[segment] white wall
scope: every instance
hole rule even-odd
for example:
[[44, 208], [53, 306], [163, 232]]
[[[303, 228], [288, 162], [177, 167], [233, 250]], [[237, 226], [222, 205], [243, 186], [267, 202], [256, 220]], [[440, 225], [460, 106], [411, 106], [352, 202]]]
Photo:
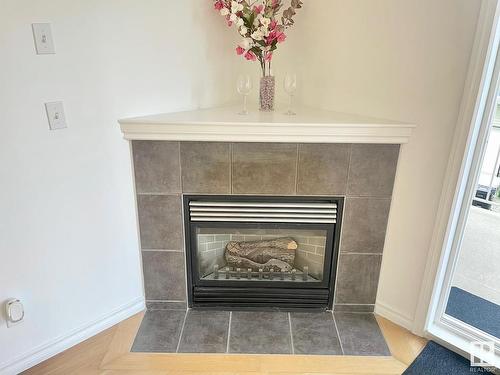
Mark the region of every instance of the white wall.
[[[283, 60], [284, 70], [294, 66], [303, 78], [302, 99], [310, 104], [345, 112], [352, 112], [414, 123], [418, 125], [410, 142], [402, 148], [396, 181], [388, 229], [377, 301], [377, 311], [410, 328], [413, 322], [428, 251], [457, 118], [473, 41], [480, 2], [467, 0], [375, 0], [314, 0], [303, 9], [303, 13], [297, 17], [297, 28], [291, 33], [285, 56], [278, 56]], [[293, 50], [301, 51], [297, 56]]]
[[[0, 5], [0, 174], [0, 303], [11, 297], [21, 298], [25, 304], [26, 318], [23, 324], [7, 330], [3, 316], [0, 320], [0, 374], [2, 366], [18, 359], [143, 297], [129, 150], [127, 142], [121, 139], [117, 118], [188, 108], [226, 101], [233, 91], [233, 84], [231, 35], [219, 18], [213, 15], [210, 1], [113, 1], [91, 0], [71, 1], [1, 0]], [[57, 55], [35, 55], [31, 27], [32, 22], [52, 22]], [[49, 132], [43, 102], [63, 99], [69, 128]]]
[[[226, 29], [221, 18], [212, 12], [210, 0], [156, 1], [51, 0], [45, 1], [1, 0], [0, 47], [1, 204], [0, 301], [15, 295], [25, 301], [27, 314], [25, 323], [9, 330], [0, 321], [0, 363], [8, 362], [87, 324], [142, 296], [129, 153], [116, 124], [116, 118], [220, 104], [234, 97], [234, 77], [241, 69], [258, 74], [258, 67], [248, 65], [233, 55], [235, 31]], [[316, 0], [307, 2], [288, 41], [276, 55], [275, 70], [280, 81], [285, 70], [296, 69], [302, 80], [301, 96], [305, 103], [331, 109], [415, 122], [419, 125], [410, 143], [402, 151], [385, 251], [378, 303], [393, 310], [394, 316], [409, 325], [413, 319], [421, 280], [472, 43], [479, 2], [467, 0]], [[52, 56], [35, 56], [30, 27], [31, 22], [52, 22], [57, 54]], [[49, 133], [42, 102], [61, 99], [65, 102], [69, 129]]]

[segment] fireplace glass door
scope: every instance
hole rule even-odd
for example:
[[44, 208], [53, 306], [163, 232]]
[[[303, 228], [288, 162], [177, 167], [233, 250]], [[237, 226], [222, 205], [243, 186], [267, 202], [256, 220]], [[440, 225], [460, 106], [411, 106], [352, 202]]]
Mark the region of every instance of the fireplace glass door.
[[304, 197], [212, 196], [184, 196], [184, 203], [189, 307], [219, 307], [324, 308], [331, 307], [340, 227], [337, 219], [342, 208], [343, 199], [339, 198]]
[[325, 250], [327, 242], [327, 230], [323, 229], [286, 228], [280, 227], [266, 228], [261, 225], [252, 228], [247, 225], [243, 227], [229, 226], [219, 227], [210, 226], [196, 227], [195, 244], [198, 276], [200, 280], [239, 281], [258, 281], [306, 283], [314, 283], [323, 282], [325, 275]]

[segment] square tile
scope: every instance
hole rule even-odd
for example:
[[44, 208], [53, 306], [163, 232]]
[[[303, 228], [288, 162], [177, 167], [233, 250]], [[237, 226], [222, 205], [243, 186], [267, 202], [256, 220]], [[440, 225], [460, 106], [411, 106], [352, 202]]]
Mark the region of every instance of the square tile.
[[334, 355], [341, 355], [342, 351], [337, 334], [332, 314], [329, 312], [321, 313], [290, 313], [294, 353], [299, 354]]
[[226, 311], [204, 311], [190, 310], [187, 315], [179, 347], [179, 352], [190, 353], [226, 353], [227, 341], [229, 325], [229, 317], [230, 313]]
[[301, 144], [299, 147], [299, 159], [297, 185], [297, 194], [328, 195], [344, 195], [346, 191], [350, 151], [351, 145], [347, 144]]
[[391, 197], [399, 154], [399, 145], [377, 144], [354, 144], [352, 148], [348, 182], [347, 195], [360, 196], [374, 196]]
[[142, 256], [145, 292], [147, 300], [167, 300], [186, 301], [184, 254], [179, 252], [151, 251], [143, 251]]
[[370, 253], [382, 253], [384, 248], [385, 238], [391, 202], [391, 198], [347, 198], [345, 205], [342, 229], [341, 252]]
[[141, 245], [142, 249], [154, 249], [183, 250], [183, 243], [182, 236], [183, 232], [182, 225], [181, 200], [180, 196], [172, 195], [138, 195], [137, 198], [140, 233]]
[[334, 304], [333, 310], [336, 312], [353, 312], [366, 313], [370, 313], [374, 312], [374, 309], [375, 305], [373, 304]]
[[348, 304], [374, 304], [376, 299], [382, 256], [369, 254], [351, 254], [341, 253], [339, 259], [339, 263], [337, 280], [337, 284], [335, 290], [335, 303]]
[[180, 174], [180, 167], [179, 146], [179, 142], [155, 141], [132, 141], [136, 190], [138, 194], [145, 193], [161, 193], [166, 194], [181, 193]]
[[234, 194], [279, 194], [288, 195], [295, 194], [297, 153], [297, 144], [259, 143], [250, 143], [246, 144], [238, 143], [233, 145], [232, 183]]
[[142, 321], [131, 350], [133, 352], [154, 352], [175, 353], [176, 351], [182, 326], [186, 312], [177, 310], [158, 310], [156, 311], [147, 311]]
[[355, 313], [347, 313], [339, 312], [334, 314], [343, 348], [345, 355], [387, 356], [390, 356], [391, 354], [376, 320], [373, 314]]
[[284, 312], [263, 312], [246, 311], [242, 312], [232, 312], [229, 345], [229, 353], [235, 353], [266, 354], [291, 354], [291, 340], [288, 313]]
[[181, 142], [182, 190], [186, 193], [195, 193], [230, 194], [230, 143], [192, 142]]
[[158, 301], [154, 300], [150, 301], [146, 300], [146, 308], [148, 311], [161, 310], [179, 310], [186, 311], [187, 309], [187, 302], [185, 301]]

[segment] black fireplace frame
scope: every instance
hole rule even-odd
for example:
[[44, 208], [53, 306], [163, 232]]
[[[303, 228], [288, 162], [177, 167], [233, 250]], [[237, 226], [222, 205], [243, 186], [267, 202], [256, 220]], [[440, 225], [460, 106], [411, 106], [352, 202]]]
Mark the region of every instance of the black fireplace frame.
[[[308, 196], [278, 196], [202, 195], [184, 194], [183, 199], [184, 226], [187, 279], [188, 307], [195, 309], [222, 309], [245, 310], [261, 309], [280, 310], [321, 310], [332, 309], [334, 298], [337, 266], [339, 254], [339, 245], [344, 203], [344, 197]], [[196, 242], [196, 228], [210, 227], [215, 228], [229, 226], [236, 228], [257, 228], [308, 229], [325, 230], [327, 234], [323, 274], [323, 281], [315, 283], [302, 283], [282, 281], [271, 281], [267, 280], [247, 282], [243, 280], [203, 280], [198, 276], [197, 255], [195, 250]], [[189, 202], [193, 200], [198, 201], [216, 201], [270, 202], [291, 201], [299, 203], [337, 203], [337, 218], [335, 224], [307, 223], [295, 223], [275, 222], [271, 223], [215, 222], [195, 222], [190, 220]]]

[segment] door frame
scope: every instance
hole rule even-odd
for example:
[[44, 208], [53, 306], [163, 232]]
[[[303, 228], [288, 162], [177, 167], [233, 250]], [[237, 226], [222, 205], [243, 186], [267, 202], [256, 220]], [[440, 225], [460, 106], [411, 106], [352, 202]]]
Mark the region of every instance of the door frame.
[[442, 192], [438, 214], [420, 293], [418, 305], [412, 332], [427, 336], [463, 354], [470, 353], [471, 349], [470, 341], [499, 341], [494, 338], [460, 321], [443, 314], [452, 277], [458, 256], [464, 227], [476, 184], [475, 177], [479, 172], [496, 100], [497, 89], [500, 72], [500, 58], [498, 58], [500, 35], [500, 0], [483, 0], [481, 6], [473, 49], [456, 130]]

